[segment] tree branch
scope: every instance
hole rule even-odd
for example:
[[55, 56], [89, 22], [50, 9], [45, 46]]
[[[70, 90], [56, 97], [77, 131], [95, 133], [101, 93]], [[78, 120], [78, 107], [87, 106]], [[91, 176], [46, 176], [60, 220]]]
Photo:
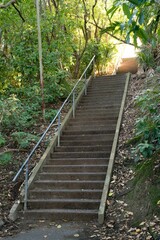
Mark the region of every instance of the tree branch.
[[18, 8], [16, 7], [14, 3], [12, 3], [12, 5], [18, 13], [23, 22], [25, 22], [25, 20], [22, 15]]
[[[134, 44], [130, 43], [128, 43], [124, 40], [118, 37], [117, 37], [111, 33], [107, 31], [105, 33], [117, 40], [121, 42], [129, 45], [134, 46]], [[98, 29], [103, 30], [105, 29], [101, 27], [94, 23], [89, 21], [89, 23], [97, 27]]]
[[10, 6], [12, 4], [16, 3], [17, 0], [10, 0], [8, 3], [4, 4], [0, 4], [0, 8], [6, 8]]

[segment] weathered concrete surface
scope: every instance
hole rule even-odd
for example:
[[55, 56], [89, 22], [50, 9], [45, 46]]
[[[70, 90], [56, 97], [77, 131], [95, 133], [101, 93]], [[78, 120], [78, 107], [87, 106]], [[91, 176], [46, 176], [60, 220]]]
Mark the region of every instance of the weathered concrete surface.
[[89, 239], [89, 236], [86, 230], [87, 230], [87, 223], [84, 223], [80, 222], [78, 223], [67, 223], [57, 224], [51, 223], [45, 226], [40, 226], [36, 228], [27, 231], [23, 231], [15, 236], [12, 237], [2, 238], [4, 240], [48, 240], [85, 240]]

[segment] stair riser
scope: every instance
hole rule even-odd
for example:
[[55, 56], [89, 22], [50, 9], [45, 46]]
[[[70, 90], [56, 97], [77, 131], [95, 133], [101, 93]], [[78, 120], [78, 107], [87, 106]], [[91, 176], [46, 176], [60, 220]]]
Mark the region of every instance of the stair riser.
[[[92, 100], [94, 102], [98, 102], [96, 101], [98, 97], [98, 99], [100, 102], [103, 101], [110, 101], [110, 102], [112, 101], [119, 100], [121, 99], [123, 94], [121, 93], [115, 92], [113, 91], [112, 93], [108, 93], [104, 91], [102, 92], [93, 91], [90, 93], [89, 91], [87, 95], [85, 95], [81, 102], [85, 101], [86, 100]], [[118, 101], [117, 102], [118, 104]], [[113, 105], [113, 102], [112, 103]]]
[[28, 208], [31, 209], [60, 209], [58, 208], [64, 209], [62, 208], [69, 209], [97, 209], [98, 211], [99, 203], [101, 203], [96, 201], [94, 202], [54, 202], [56, 201], [52, 202], [46, 202], [48, 201], [41, 202], [35, 201], [37, 202], [31, 202], [31, 200], [28, 204]]
[[90, 214], [86, 213], [87, 214], [81, 213], [83, 214], [79, 214], [75, 211], [74, 213], [58, 213], [46, 212], [48, 213], [41, 211], [40, 213], [35, 211], [30, 213], [29, 211], [24, 214], [24, 218], [27, 220], [33, 219], [42, 220], [48, 220], [53, 221], [61, 219], [71, 221], [87, 221], [95, 219], [98, 217], [98, 210], [97, 213]]
[[88, 127], [93, 126], [96, 128], [99, 126], [113, 125], [116, 125], [117, 121], [117, 119], [109, 120], [102, 119], [101, 121], [97, 121], [95, 120], [89, 121], [84, 119], [82, 122], [82, 120], [80, 121], [70, 121], [70, 124], [68, 125], [69, 127], [73, 126], [77, 127], [77, 126], [81, 127], [79, 126], [83, 127], [82, 126]]
[[51, 164], [56, 165], [92, 165], [96, 164], [99, 165], [103, 164], [107, 164], [109, 160], [105, 158], [90, 158], [86, 159], [82, 158], [75, 158], [69, 159], [69, 158], [67, 159], [51, 159], [46, 162], [46, 165], [53, 165]]
[[34, 188], [43, 189], [65, 189], [63, 188], [68, 189], [102, 189], [103, 187], [103, 182], [89, 182], [91, 183], [85, 182], [87, 183], [83, 182], [83, 183], [76, 181], [78, 182], [74, 182], [68, 183], [67, 181], [65, 182], [46, 182], [48, 183], [41, 181], [39, 182], [35, 182], [34, 186], [36, 187]]
[[86, 192], [82, 191], [72, 192], [74, 191], [69, 192], [65, 192], [59, 191], [55, 192], [49, 191], [44, 193], [42, 192], [35, 191], [31, 191], [29, 196], [31, 200], [32, 199], [36, 199], [40, 198], [47, 199], [54, 199], [58, 198], [65, 199], [71, 199], [75, 198], [86, 199], [100, 199], [102, 194], [102, 191], [96, 191], [98, 192], [92, 191], [93, 192], [89, 191]]
[[[119, 113], [119, 108], [114, 108], [114, 106], [112, 110], [107, 107], [107, 103], [105, 102], [103, 105], [103, 106], [98, 105], [96, 110], [94, 107], [96, 105], [91, 105], [89, 101], [87, 106], [85, 103], [84, 105], [82, 104], [79, 109], [76, 109], [76, 113], [83, 114], [93, 114], [93, 112], [96, 116], [100, 115], [104, 115], [105, 116]], [[77, 118], [76, 120], [78, 120]]]
[[52, 168], [52, 165], [48, 166], [47, 165], [43, 167], [43, 171], [48, 172], [52, 172], [54, 175], [54, 171], [56, 174], [56, 172], [60, 173], [67, 172], [80, 172], [84, 173], [89, 172], [105, 172], [107, 168], [107, 166], [102, 167], [98, 166], [93, 166], [95, 167], [91, 166], [85, 167], [86, 166], [78, 167], [77, 166], [71, 167], [59, 167], [53, 166]]
[[80, 132], [87, 132], [94, 131], [95, 133], [95, 129], [97, 133], [99, 130], [100, 134], [102, 131], [110, 131], [114, 132], [115, 130], [116, 125], [96, 126], [98, 127], [94, 126], [88, 126], [82, 125], [84, 126], [68, 126], [65, 130], [65, 132], [75, 132], [75, 131], [79, 133]]
[[90, 116], [87, 116], [86, 118], [85, 114], [83, 117], [83, 114], [80, 118], [76, 118], [77, 125], [78, 123], [85, 124], [85, 122], [93, 124], [92, 123], [99, 121], [99, 123], [104, 123], [105, 121], [107, 125], [108, 120], [110, 122], [111, 120], [112, 122], [112, 120], [117, 122], [118, 116], [119, 115], [115, 116], [92, 116], [94, 117]]
[[80, 147], [88, 145], [91, 146], [97, 147], [101, 146], [108, 147], [112, 145], [112, 141], [94, 141], [94, 138], [91, 142], [91, 139], [88, 143], [88, 141], [77, 141], [79, 140], [75, 141], [61, 141], [61, 146], [65, 147], [67, 146], [71, 147], [69, 146], [82, 146]]
[[78, 147], [77, 145], [77, 147], [73, 145], [74, 146], [69, 147], [69, 146], [64, 147], [60, 146], [62, 147], [56, 147], [55, 152], [68, 152], [66, 151], [71, 152], [85, 152], [94, 151], [92, 152], [101, 151], [107, 151], [111, 150], [111, 145], [109, 146], [110, 145], [98, 146], [84, 146]]
[[87, 95], [85, 97], [92, 95], [98, 95], [102, 96], [100, 95], [109, 96], [113, 96], [114, 93], [114, 96], [120, 96], [124, 93], [120, 90], [118, 90], [118, 85], [116, 90], [113, 88], [107, 88], [104, 86], [103, 90], [98, 89], [98, 87], [89, 87], [87, 93]]
[[119, 83], [121, 84], [117, 83], [119, 82], [110, 84], [108, 82], [106, 83], [102, 81], [103, 82], [99, 83], [98, 84], [93, 82], [92, 85], [91, 84], [88, 88], [89, 92], [90, 90], [92, 91], [96, 90], [100, 92], [105, 90], [106, 91], [110, 92], [109, 91], [113, 92], [117, 91], [116, 92], [120, 91], [118, 92], [122, 92], [122, 89], [121, 91], [123, 84], [124, 83]]
[[83, 180], [105, 180], [106, 173], [102, 174], [90, 174], [90, 172], [87, 174], [64, 174], [66, 173], [61, 174], [55, 173], [57, 174], [40, 174], [39, 179], [42, 180], [78, 180], [76, 179]]
[[113, 140], [114, 135], [112, 134], [102, 134], [100, 135], [98, 134], [94, 136], [87, 134], [89, 135], [64, 135], [66, 136], [62, 135], [61, 138], [62, 142], [63, 140], [67, 141], [65, 140], [71, 140], [69, 141], [74, 140], [76, 141], [77, 140], [84, 140], [86, 141], [92, 139], [99, 141], [109, 141]]
[[82, 111], [80, 112], [76, 111], [76, 118], [81, 117], [86, 118], [86, 120], [91, 118], [96, 119], [96, 118], [101, 119], [107, 120], [108, 119], [112, 119], [110, 120], [117, 118], [119, 113], [118, 111], [114, 112], [109, 112], [105, 111], [107, 112], [98, 113], [93, 111], [92, 113], [88, 113], [86, 110], [86, 112]]
[[55, 153], [51, 154], [51, 158], [57, 159], [60, 158], [106, 158], [104, 157], [108, 158], [110, 154], [110, 152], [65, 152], [63, 153]]
[[94, 135], [99, 134], [114, 134], [115, 130], [116, 129], [112, 130], [114, 129], [100, 130], [96, 130], [96, 129], [94, 130], [85, 130], [87, 131], [83, 130], [82, 131], [78, 130], [80, 131], [76, 130], [78, 131], [74, 130], [76, 131], [71, 130], [73, 131], [69, 130], [65, 130], [63, 133], [63, 135], [83, 135], [88, 134], [93, 135], [94, 138]]
[[107, 109], [108, 105], [115, 104], [113, 103], [117, 104], [117, 102], [121, 103], [121, 100], [117, 100], [111, 101], [110, 100], [98, 101], [97, 103], [96, 98], [94, 102], [91, 100], [83, 100], [80, 105], [80, 107], [82, 107], [86, 106], [86, 108], [90, 107], [97, 108], [102, 107], [100, 108], [104, 107], [104, 108], [106, 107]]

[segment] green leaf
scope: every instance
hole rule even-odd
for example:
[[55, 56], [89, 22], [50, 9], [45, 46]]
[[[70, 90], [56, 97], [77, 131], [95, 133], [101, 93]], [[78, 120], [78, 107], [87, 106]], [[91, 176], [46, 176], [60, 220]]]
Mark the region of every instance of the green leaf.
[[118, 7], [119, 6], [115, 6], [111, 7], [107, 12], [107, 15], [111, 14], [111, 16], [110, 16], [111, 18], [116, 11], [117, 11]]
[[137, 6], [141, 5], [140, 4], [138, 0], [128, 0], [129, 2]]
[[126, 15], [128, 19], [130, 19], [132, 15], [130, 12], [130, 8], [129, 7], [125, 2], [122, 7], [123, 7], [123, 11], [125, 15]]
[[6, 142], [5, 138], [3, 137], [1, 133], [0, 134], [0, 147], [4, 145]]
[[148, 40], [148, 36], [145, 30], [141, 28], [139, 28], [137, 32], [137, 35], [145, 44]]
[[139, 23], [141, 26], [144, 22], [144, 13], [142, 11], [139, 16]]

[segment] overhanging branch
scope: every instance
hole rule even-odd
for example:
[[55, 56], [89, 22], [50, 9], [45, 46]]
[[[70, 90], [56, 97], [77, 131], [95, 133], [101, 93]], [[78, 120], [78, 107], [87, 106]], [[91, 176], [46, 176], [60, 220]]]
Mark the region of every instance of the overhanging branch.
[[17, 0], [10, 0], [8, 3], [4, 4], [0, 4], [0, 10], [2, 8], [6, 8], [10, 6], [12, 4], [16, 3]]
[[22, 15], [18, 8], [13, 4], [15, 3], [12, 3], [13, 6], [18, 13], [23, 22], [25, 22], [25, 20]]

